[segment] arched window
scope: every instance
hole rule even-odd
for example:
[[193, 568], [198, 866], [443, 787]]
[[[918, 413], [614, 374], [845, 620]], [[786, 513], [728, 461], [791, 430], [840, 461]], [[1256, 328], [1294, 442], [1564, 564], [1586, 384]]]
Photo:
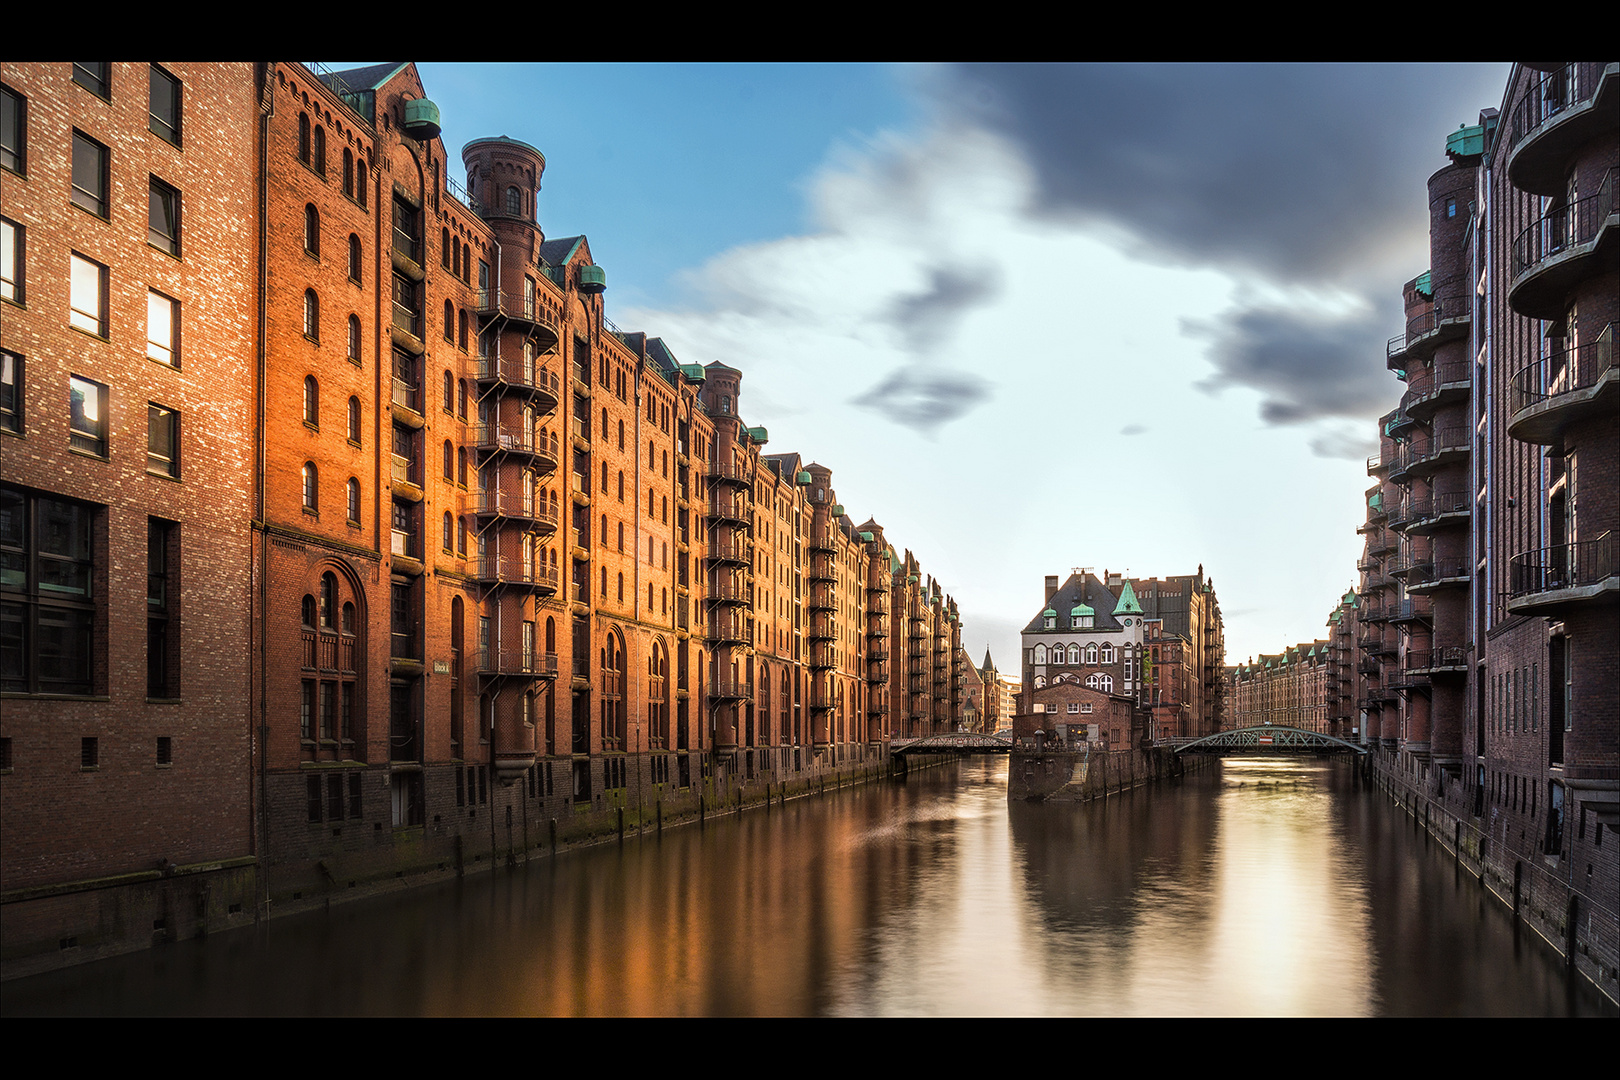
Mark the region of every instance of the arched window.
[[443, 442], [442, 463], [443, 478], [448, 482], [454, 482], [455, 474], [455, 458], [452, 444], [448, 439]]
[[453, 342], [455, 330], [454, 307], [453, 302], [447, 299], [444, 303], [443, 316], [443, 335], [446, 341]]
[[622, 503], [624, 500], [624, 474], [621, 470], [618, 474], [618, 501]]
[[351, 234], [349, 240], [349, 279], [358, 284], [362, 279], [362, 252], [361, 243], [357, 235]]
[[351, 396], [348, 401], [348, 409], [347, 424], [349, 441], [357, 445], [361, 442], [361, 404], [357, 396]]
[[352, 635], [356, 632], [355, 619], [355, 605], [351, 602], [346, 602], [342, 605], [340, 630], [343, 634]]
[[316, 625], [316, 602], [313, 595], [305, 594], [301, 603], [301, 625], [312, 628]]
[[313, 289], [307, 290], [304, 297], [304, 334], [307, 339], [315, 342], [319, 342], [319, 298]]
[[347, 515], [349, 523], [358, 525], [360, 521], [360, 485], [356, 478], [350, 477], [347, 486]]
[[454, 387], [455, 381], [450, 371], [446, 369], [443, 374], [442, 383], [442, 408], [447, 413], [453, 414], [454, 406]]
[[1087, 645], [1084, 662], [1089, 665], [1095, 665], [1098, 661], [1098, 649], [1095, 644]]
[[446, 227], [441, 229], [441, 262], [444, 269], [452, 269], [452, 245], [449, 229]]
[[601, 545], [605, 548], [608, 544], [608, 533], [609, 529], [607, 516], [604, 514], [601, 518]]
[[445, 242], [449, 248], [450, 269], [455, 276], [460, 277], [462, 263], [461, 246], [458, 240], [451, 238], [447, 229], [445, 235]]
[[[459, 418], [464, 421], [467, 419], [468, 411], [468, 393], [466, 381], [458, 381], [458, 393], [457, 414]], [[465, 313], [462, 314], [464, 319]]]
[[369, 180], [369, 168], [363, 152], [357, 157], [356, 164], [355, 197], [358, 204], [363, 208], [367, 205], [367, 192]]
[[617, 600], [622, 603], [624, 600], [624, 575], [620, 572], [617, 577]]
[[621, 521], [618, 525], [618, 551], [622, 553], [625, 551], [625, 529], [624, 522]]
[[622, 419], [618, 421], [618, 447], [621, 452], [625, 447], [625, 425]]
[[344, 194], [352, 198], [354, 194], [354, 157], [351, 150], [345, 147], [343, 151], [342, 162], [342, 189]]
[[337, 586], [335, 576], [329, 572], [322, 575], [321, 581], [318, 613], [319, 627], [323, 629], [333, 629], [336, 615], [336, 594]]
[[307, 113], [300, 113], [298, 124], [298, 145], [297, 149], [299, 160], [308, 165], [311, 161], [311, 125]]
[[466, 352], [468, 345], [468, 322], [465, 310], [461, 310], [458, 314], [458, 337], [457, 342], [459, 349]]
[[447, 510], [442, 516], [442, 547], [445, 554], [453, 553], [453, 521], [452, 516]]
[[457, 523], [457, 553], [459, 557], [465, 558], [467, 553], [467, 531], [465, 519], [458, 518]]
[[318, 383], [311, 374], [305, 378], [303, 385], [303, 418], [305, 423], [312, 426], [318, 427], [319, 417]]
[[1068, 663], [1071, 665], [1077, 665], [1081, 663], [1080, 647], [1077, 644], [1068, 646]]
[[1047, 647], [1043, 644], [1038, 644], [1034, 649], [1033, 663], [1038, 666], [1047, 664]]
[[601, 571], [601, 599], [606, 600], [608, 596], [608, 570], [604, 567]]
[[318, 511], [318, 475], [316, 467], [313, 462], [306, 462], [303, 467], [302, 477], [303, 504], [305, 509], [312, 511]]
[[318, 256], [320, 248], [320, 231], [319, 212], [312, 203], [306, 205], [305, 214], [305, 220], [304, 241], [306, 252], [312, 255]]
[[1100, 655], [1100, 662], [1103, 664], [1114, 664], [1116, 660], [1115, 648], [1111, 643], [1106, 643], [1101, 646]]
[[1034, 684], [1036, 689], [1043, 688], [1046, 684], [1046, 680], [1044, 676], [1036, 676]]
[[322, 126], [316, 125], [313, 133], [312, 156], [312, 165], [317, 172], [324, 176], [325, 172], [325, 132]]
[[467, 486], [467, 475], [468, 471], [467, 462], [467, 457], [465, 448], [458, 447], [457, 452], [457, 472], [456, 477], [458, 485], [464, 488]]
[[515, 186], [509, 186], [506, 190], [506, 210], [508, 214], [515, 216], [521, 216], [522, 210], [522, 200], [520, 190]]

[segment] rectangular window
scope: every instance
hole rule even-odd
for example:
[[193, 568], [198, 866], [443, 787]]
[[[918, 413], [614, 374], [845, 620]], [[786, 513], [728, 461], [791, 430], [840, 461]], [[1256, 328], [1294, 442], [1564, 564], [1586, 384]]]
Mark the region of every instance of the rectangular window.
[[21, 224], [5, 219], [0, 219], [0, 298], [19, 304], [25, 303], [25, 278], [26, 230]]
[[75, 205], [100, 217], [108, 218], [108, 149], [103, 145], [75, 129], [73, 137], [72, 178], [72, 200]]
[[107, 429], [107, 386], [76, 376], [70, 376], [70, 445], [72, 449], [106, 458], [108, 451]]
[[156, 764], [160, 766], [172, 765], [173, 761], [172, 750], [172, 738], [165, 736], [156, 738]]
[[8, 88], [0, 86], [0, 166], [21, 176], [26, 174], [26, 99]]
[[24, 384], [23, 357], [8, 351], [0, 351], [0, 429], [18, 434], [23, 434], [23, 390]]
[[0, 487], [0, 691], [27, 693], [87, 694], [92, 692], [95, 607], [92, 594], [92, 526], [95, 510], [90, 505], [33, 493], [12, 487]]
[[148, 415], [148, 472], [178, 478], [179, 416], [176, 411], [149, 402]]
[[74, 253], [70, 260], [70, 326], [101, 337], [107, 337], [107, 267]]
[[95, 769], [99, 767], [99, 741], [97, 737], [81, 737], [81, 769]]
[[155, 291], [148, 291], [148, 320], [146, 354], [149, 359], [174, 367], [178, 367], [179, 302]]
[[396, 271], [393, 275], [392, 295], [393, 301], [393, 326], [417, 337], [421, 336], [421, 317], [420, 290], [418, 285], [408, 277]]
[[169, 699], [178, 697], [178, 653], [174, 639], [175, 615], [174, 605], [179, 596], [173, 576], [178, 563], [177, 539], [178, 527], [175, 523], [156, 518], [148, 518], [148, 583], [147, 588], [148, 638], [147, 643], [148, 681], [147, 694], [149, 698]]
[[110, 62], [74, 62], [72, 72], [73, 82], [106, 100], [110, 100]]
[[180, 253], [179, 233], [180, 227], [180, 192], [154, 177], [149, 177], [149, 243], [163, 251], [178, 257]]
[[305, 741], [313, 741], [314, 737], [315, 684], [314, 680], [303, 680], [301, 684], [300, 711], [300, 738]]
[[149, 130], [171, 144], [180, 146], [181, 98], [181, 82], [155, 64], [149, 67], [149, 107], [150, 113]]
[[399, 254], [416, 263], [420, 263], [420, 214], [416, 208], [396, 195], [394, 202], [393, 227], [393, 249]]

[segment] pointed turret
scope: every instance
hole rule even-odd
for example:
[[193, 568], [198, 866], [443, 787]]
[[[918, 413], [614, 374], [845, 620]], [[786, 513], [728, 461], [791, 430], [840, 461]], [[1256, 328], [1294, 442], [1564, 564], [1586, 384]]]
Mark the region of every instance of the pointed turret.
[[1113, 611], [1114, 615], [1130, 614], [1139, 615], [1144, 614], [1129, 580], [1124, 579], [1118, 602]]

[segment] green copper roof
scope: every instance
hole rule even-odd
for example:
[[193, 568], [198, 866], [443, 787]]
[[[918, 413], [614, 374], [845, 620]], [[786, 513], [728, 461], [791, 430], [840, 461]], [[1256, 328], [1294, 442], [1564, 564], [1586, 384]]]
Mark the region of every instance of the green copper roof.
[[605, 291], [607, 280], [605, 268], [592, 264], [580, 265], [578, 272], [580, 292], [589, 293], [599, 293]]
[[1461, 157], [1470, 157], [1484, 154], [1485, 130], [1484, 125], [1461, 125], [1458, 130], [1448, 135], [1445, 150], [1446, 154]]
[[696, 382], [704, 382], [706, 378], [706, 372], [703, 366], [699, 364], [683, 364], [680, 365], [681, 373], [690, 380]]
[[834, 517], [840, 517], [844, 515], [844, 508], [842, 504], [833, 504], [831, 507], [831, 512]]
[[1431, 274], [1431, 270], [1426, 270], [1415, 279], [1414, 289], [1425, 296], [1432, 297], [1433, 293]]
[[859, 539], [865, 542], [873, 542], [875, 538], [874, 534], [869, 531], [861, 531], [857, 533]]
[[1095, 616], [1095, 609], [1086, 604], [1082, 603], [1074, 606], [1071, 610], [1071, 617], [1082, 616]]
[[1142, 614], [1143, 612], [1135, 595], [1129, 580], [1125, 579], [1123, 584], [1118, 603], [1113, 611], [1113, 615], [1130, 614]]
[[1047, 617], [1054, 618], [1056, 617], [1056, 610], [1049, 606], [1041, 613], [1043, 618]]
[[762, 445], [768, 443], [768, 433], [766, 428], [762, 426], [745, 428], [746, 434], [755, 442]]
[[813, 481], [812, 474], [806, 470], [802, 470], [797, 473], [796, 482], [800, 485], [810, 485]]

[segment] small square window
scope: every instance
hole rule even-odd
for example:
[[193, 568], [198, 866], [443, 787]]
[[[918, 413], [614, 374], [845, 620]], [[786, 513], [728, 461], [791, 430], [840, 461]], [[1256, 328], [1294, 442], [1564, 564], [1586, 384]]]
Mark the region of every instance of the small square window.
[[75, 129], [73, 137], [72, 180], [72, 203], [102, 218], [108, 217], [108, 148]]
[[0, 166], [19, 175], [26, 175], [26, 99], [8, 88], [0, 86]]
[[179, 416], [175, 411], [149, 402], [148, 417], [148, 472], [178, 478]]
[[110, 100], [110, 62], [73, 62], [72, 78], [74, 82], [105, 100]]
[[180, 81], [155, 64], [149, 67], [150, 122], [149, 130], [171, 144], [180, 145], [181, 89]]
[[149, 359], [174, 367], [178, 367], [179, 302], [155, 291], [148, 291], [148, 321], [146, 355]]
[[163, 251], [178, 257], [180, 253], [179, 231], [180, 227], [180, 192], [152, 176], [149, 185], [149, 243]]
[[108, 450], [107, 431], [107, 386], [76, 376], [70, 376], [70, 444], [72, 449], [106, 458]]
[[0, 298], [19, 304], [25, 303], [26, 231], [23, 225], [0, 218]]
[[8, 351], [0, 351], [0, 429], [17, 434], [23, 434], [23, 357]]
[[107, 337], [107, 267], [76, 254], [71, 255], [70, 272], [70, 326], [102, 337]]

